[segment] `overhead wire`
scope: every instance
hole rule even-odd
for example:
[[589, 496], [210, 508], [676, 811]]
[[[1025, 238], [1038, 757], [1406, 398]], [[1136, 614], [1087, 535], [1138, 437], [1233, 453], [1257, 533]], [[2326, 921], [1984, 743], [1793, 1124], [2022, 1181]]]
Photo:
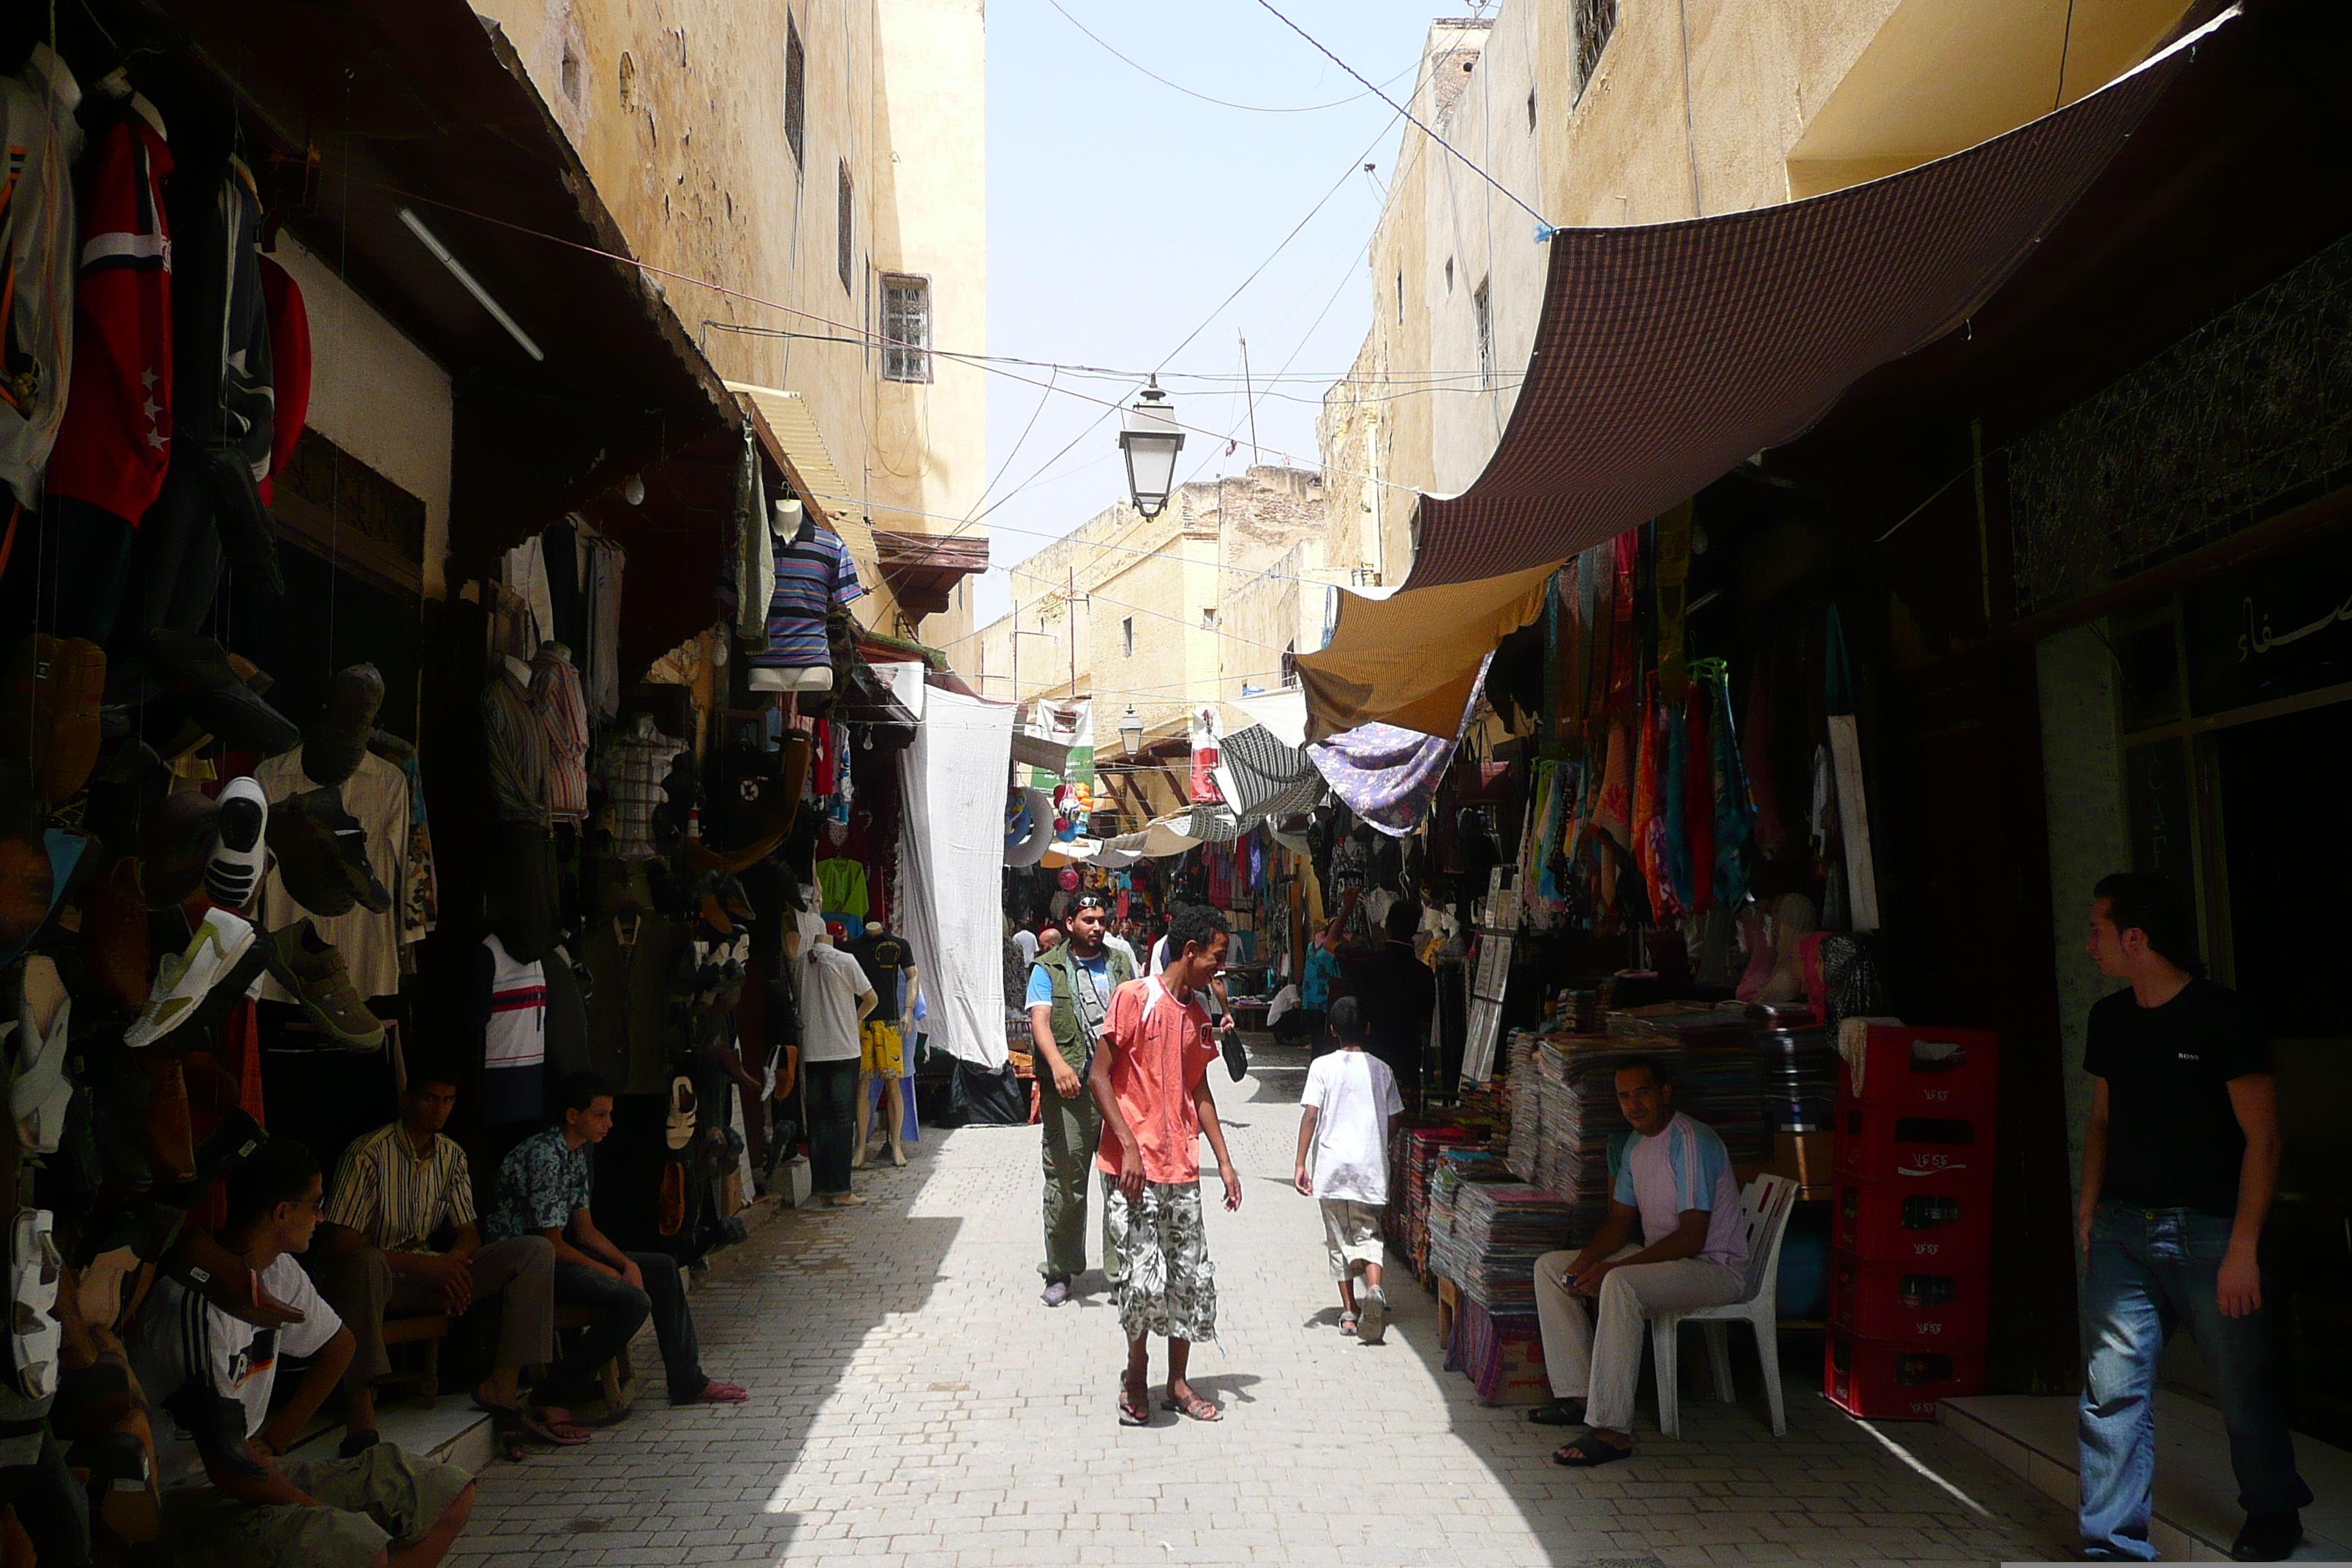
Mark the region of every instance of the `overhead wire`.
[[1364, 91], [1323, 104], [1273, 107], [1238, 103], [1197, 91], [1163, 76], [1130, 58], [1087, 27], [1056, 0], [1048, 0], [1048, 4], [1083, 35], [1105, 50], [1140, 73], [1181, 93], [1204, 102], [1238, 110], [1263, 113], [1294, 113], [1313, 112], [1340, 107], [1371, 95]]

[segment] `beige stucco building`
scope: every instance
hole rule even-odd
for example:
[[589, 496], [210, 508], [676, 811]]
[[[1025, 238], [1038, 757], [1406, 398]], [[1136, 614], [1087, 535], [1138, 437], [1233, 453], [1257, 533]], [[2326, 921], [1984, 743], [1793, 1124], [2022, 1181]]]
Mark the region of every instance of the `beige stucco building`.
[[986, 480], [985, 372], [933, 350], [982, 353], [986, 342], [984, 35], [983, 0], [789, 0], [751, 7], [701, 0], [484, 0], [478, 10], [506, 33], [641, 260], [662, 270], [646, 280], [728, 382], [748, 388], [823, 509], [835, 518], [869, 588], [857, 618], [879, 630], [951, 641], [970, 627], [969, 583], [927, 595], [915, 585], [932, 538], [985, 539], [958, 523], [975, 509]]
[[2185, 0], [1862, 0], [1790, 5], [1783, 0], [1692, 0], [1685, 7], [1620, 0], [1507, 0], [1489, 21], [1440, 18], [1429, 27], [1409, 108], [1462, 156], [1408, 126], [1370, 254], [1371, 325], [1349, 375], [1328, 391], [1319, 435], [1334, 516], [1364, 531], [1361, 556], [1391, 584], [1409, 569], [1415, 493], [1455, 494], [1476, 479], [1507, 425], [1536, 331], [1549, 259], [1535, 216], [1562, 227], [1661, 223], [1780, 204], [1909, 168], [1988, 139], [2096, 89], [2144, 58], [2180, 20]]
[[1330, 517], [1321, 477], [1312, 471], [1264, 464], [1227, 479], [1181, 485], [1159, 517], [1148, 520], [1122, 501], [1010, 569], [1014, 609], [946, 648], [958, 669], [989, 698], [1026, 701], [1091, 696], [1098, 767], [1114, 777], [1123, 769], [1118, 728], [1130, 707], [1144, 730], [1143, 749], [1171, 763], [1140, 765], [1117, 787], [1141, 791], [1130, 804], [1147, 816], [1182, 804], [1178, 784], [1196, 709], [1286, 682], [1286, 656], [1319, 647], [1328, 606]]

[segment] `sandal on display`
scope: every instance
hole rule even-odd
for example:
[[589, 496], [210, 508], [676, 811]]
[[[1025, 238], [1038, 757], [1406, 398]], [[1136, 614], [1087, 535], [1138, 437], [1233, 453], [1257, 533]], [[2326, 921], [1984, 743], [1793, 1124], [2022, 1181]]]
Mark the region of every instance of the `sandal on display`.
[[55, 1244], [52, 1215], [48, 1210], [18, 1209], [10, 1233], [10, 1344], [13, 1381], [17, 1392], [27, 1400], [46, 1400], [55, 1394], [63, 1330], [55, 1311], [63, 1262]]
[[59, 979], [55, 963], [46, 955], [35, 954], [26, 959], [21, 978], [14, 1068], [9, 1090], [10, 1111], [25, 1152], [48, 1154], [58, 1151], [73, 1094], [73, 1084], [65, 1073], [71, 1001]]

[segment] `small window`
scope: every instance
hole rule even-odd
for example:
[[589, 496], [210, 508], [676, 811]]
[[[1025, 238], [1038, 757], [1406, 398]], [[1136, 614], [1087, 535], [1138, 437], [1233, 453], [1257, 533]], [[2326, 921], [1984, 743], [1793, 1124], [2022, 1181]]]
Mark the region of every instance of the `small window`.
[[583, 69], [580, 56], [572, 45], [567, 41], [562, 50], [560, 70], [561, 86], [564, 97], [575, 105], [580, 102]]
[[1493, 385], [1494, 345], [1489, 280], [1482, 280], [1474, 292], [1473, 302], [1476, 341], [1478, 375], [1481, 386]]
[[1404, 321], [1404, 291], [1402, 273], [1401, 268], [1395, 273], [1395, 298], [1396, 318], [1399, 326], [1402, 325]]
[[1538, 102], [1537, 90], [1531, 87], [1526, 101], [1526, 109], [1528, 131], [1532, 133], [1537, 128], [1538, 121]]
[[1573, 0], [1573, 22], [1576, 59], [1575, 94], [1579, 100], [1591, 79], [1618, 20], [1619, 0]]
[[1218, 623], [1218, 611], [1214, 606], [1203, 607], [1202, 612], [1201, 624], [1203, 629], [1215, 629]]
[[1453, 292], [1454, 273], [1454, 262], [1450, 257], [1444, 263], [1444, 273], [1447, 292]]
[[784, 100], [785, 137], [796, 163], [804, 163], [805, 93], [805, 54], [801, 36], [794, 19], [788, 11], [784, 67]]
[[854, 239], [854, 185], [845, 160], [838, 164], [837, 184], [837, 269], [841, 283], [845, 291], [855, 292], [853, 274], [855, 251]]
[[883, 373], [886, 379], [911, 383], [929, 383], [932, 379], [929, 352], [929, 285], [927, 278], [887, 274], [883, 280], [884, 302], [883, 331]]
[[1132, 658], [1135, 650], [1134, 622], [1132, 617], [1124, 617], [1121, 622], [1121, 638], [1123, 657]]

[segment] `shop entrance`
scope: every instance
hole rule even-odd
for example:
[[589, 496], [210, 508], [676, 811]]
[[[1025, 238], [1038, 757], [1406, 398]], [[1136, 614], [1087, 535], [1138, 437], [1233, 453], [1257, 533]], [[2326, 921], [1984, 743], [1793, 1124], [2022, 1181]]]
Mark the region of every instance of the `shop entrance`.
[[[2352, 549], [2331, 539], [2192, 588], [2169, 605], [2121, 626], [2114, 645], [2122, 681], [2125, 772], [2134, 865], [2195, 891], [2210, 973], [2253, 1002], [2272, 1029], [2285, 1148], [2278, 1198], [2265, 1237], [2265, 1298], [2276, 1305], [2297, 1427], [2339, 1444], [2352, 1440], [2352, 1014], [2341, 989], [2352, 937], [2352, 837], [2335, 828], [2352, 761], [2352, 625], [2337, 613], [2352, 602]], [[2181, 1342], [2166, 1368], [2194, 1389], [2206, 1380]]]

